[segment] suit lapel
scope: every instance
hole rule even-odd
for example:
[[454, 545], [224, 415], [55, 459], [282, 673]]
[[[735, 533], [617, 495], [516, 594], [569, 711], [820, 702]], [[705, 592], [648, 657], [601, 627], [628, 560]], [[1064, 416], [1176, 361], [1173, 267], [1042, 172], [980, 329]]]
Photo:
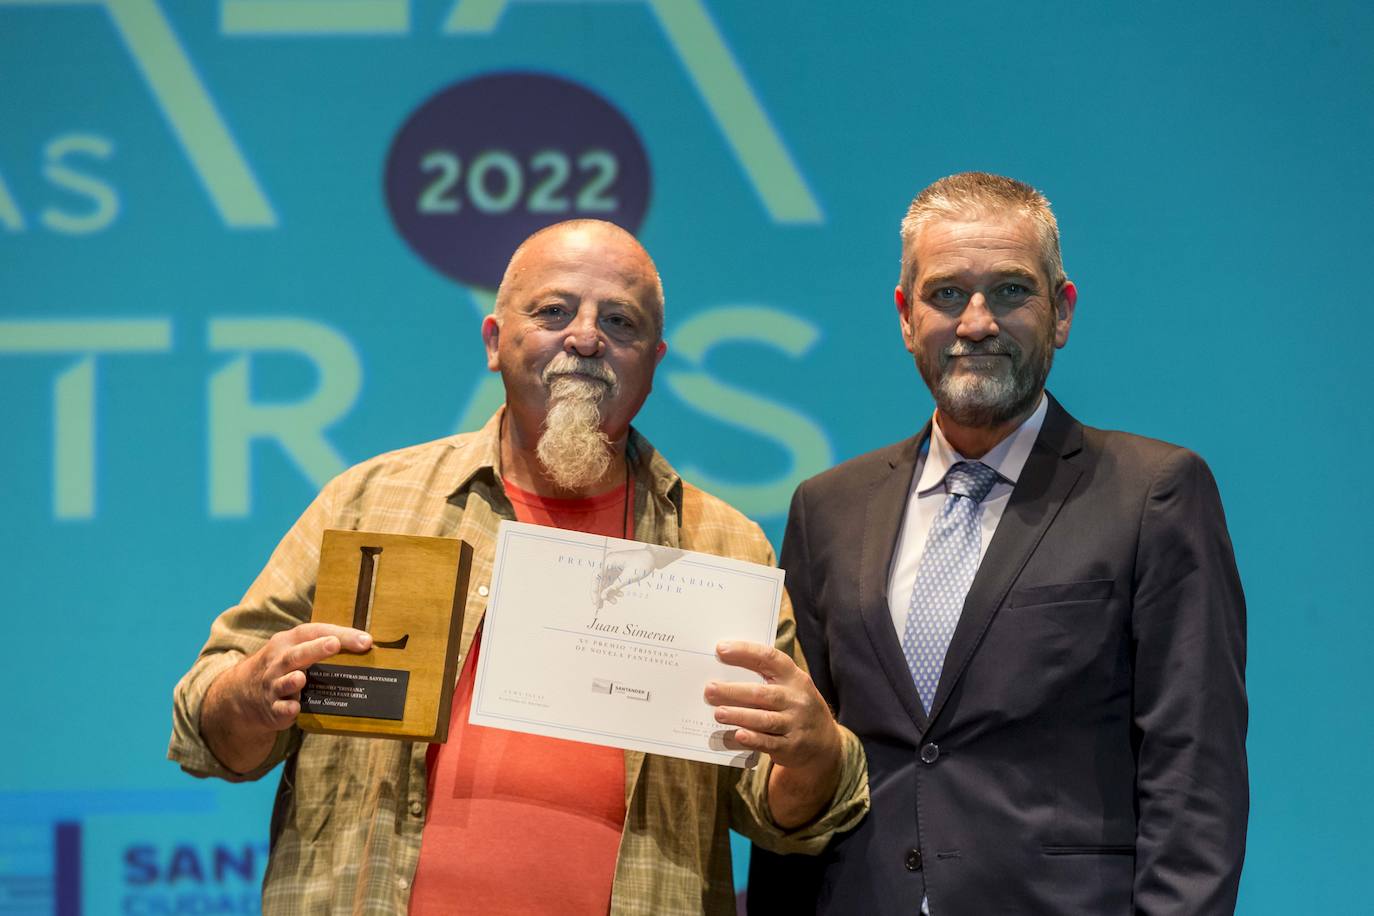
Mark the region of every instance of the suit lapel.
[[919, 730], [923, 732], [928, 723], [894, 628], [887, 596], [891, 558], [896, 548], [912, 482], [924, 459], [920, 447], [930, 432], [928, 424], [918, 436], [903, 443], [894, 451], [869, 490], [862, 533], [858, 590], [861, 615], [876, 656], [897, 697]]
[[1066, 459], [1081, 448], [1083, 428], [1050, 397], [1046, 418], [972, 584], [950, 644], [932, 706], [931, 719], [936, 717], [967, 665], [1001, 604], [1082, 472]]

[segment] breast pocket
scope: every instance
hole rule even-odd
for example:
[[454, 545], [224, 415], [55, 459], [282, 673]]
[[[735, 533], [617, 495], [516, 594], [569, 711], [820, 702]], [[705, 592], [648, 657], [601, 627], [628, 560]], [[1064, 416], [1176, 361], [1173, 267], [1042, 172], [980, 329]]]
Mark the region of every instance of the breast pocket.
[[1057, 605], [1107, 600], [1112, 597], [1114, 581], [1110, 579], [1087, 580], [1017, 588], [1012, 591], [1008, 600], [1008, 609], [1024, 608], [1048, 605]]
[[[986, 667], [986, 682], [978, 684], [986, 705], [1010, 719], [1043, 717], [1047, 710], [1060, 710], [1067, 696], [1078, 702], [1115, 694], [1124, 642], [1129, 632], [1111, 578], [1029, 585], [1013, 589], [989, 628], [974, 660]], [[970, 690], [974, 684], [974, 672], [969, 675]]]

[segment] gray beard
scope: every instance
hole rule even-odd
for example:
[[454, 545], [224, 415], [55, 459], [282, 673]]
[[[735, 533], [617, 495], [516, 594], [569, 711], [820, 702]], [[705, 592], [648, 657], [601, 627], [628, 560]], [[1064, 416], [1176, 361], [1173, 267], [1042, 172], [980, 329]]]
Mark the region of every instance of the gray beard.
[[612, 456], [609, 439], [601, 430], [600, 403], [612, 390], [614, 376], [604, 364], [598, 364], [611, 378], [610, 384], [580, 375], [559, 374], [573, 368], [555, 359], [545, 372], [550, 394], [550, 404], [536, 453], [545, 471], [558, 487], [568, 490], [582, 490], [600, 481], [611, 466]]
[[929, 366], [928, 361], [918, 357], [918, 367], [933, 395], [939, 412], [960, 425], [975, 428], [991, 428], [1028, 412], [1038, 400], [1052, 365], [1054, 347], [1052, 339], [1042, 341], [1041, 353], [1030, 356], [1011, 338], [992, 337], [976, 343], [957, 341], [943, 352], [943, 357], [999, 354], [1009, 356], [1012, 366], [1010, 373], [991, 376], [951, 375], [946, 365]]

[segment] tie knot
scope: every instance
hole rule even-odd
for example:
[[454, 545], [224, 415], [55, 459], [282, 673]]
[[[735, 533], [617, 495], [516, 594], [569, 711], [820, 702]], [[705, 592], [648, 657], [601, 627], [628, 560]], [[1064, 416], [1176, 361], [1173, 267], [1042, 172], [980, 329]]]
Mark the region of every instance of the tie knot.
[[979, 461], [962, 461], [953, 465], [946, 474], [945, 483], [947, 493], [967, 497], [979, 504], [987, 495], [999, 476], [995, 470]]

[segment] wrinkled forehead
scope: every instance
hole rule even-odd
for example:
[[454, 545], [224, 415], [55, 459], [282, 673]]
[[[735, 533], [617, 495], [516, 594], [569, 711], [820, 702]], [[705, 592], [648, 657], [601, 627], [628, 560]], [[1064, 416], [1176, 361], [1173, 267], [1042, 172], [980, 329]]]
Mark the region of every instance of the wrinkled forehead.
[[656, 270], [650, 257], [634, 237], [613, 226], [591, 225], [555, 229], [534, 237], [516, 252], [507, 269], [497, 303], [499, 310], [504, 303], [528, 299], [549, 291], [556, 291], [571, 296], [630, 302], [645, 310], [653, 319], [660, 333], [662, 328], [662, 305]]
[[984, 272], [1028, 275], [1034, 279], [1048, 280], [1051, 272], [1042, 225], [1033, 215], [1014, 209], [981, 209], [932, 218], [921, 224], [910, 240], [910, 249], [906, 253], [913, 270], [912, 279], [974, 270]]
[[953, 256], [997, 256], [1038, 258], [1040, 251], [1040, 239], [1032, 218], [1015, 213], [999, 213], [985, 216], [955, 217], [933, 219], [920, 227], [913, 239], [914, 254], [923, 259]]
[[634, 240], [583, 231], [555, 235], [546, 241], [542, 240], [522, 255], [517, 270], [523, 270], [527, 264], [546, 273], [593, 274], [628, 287], [649, 286], [654, 267], [645, 252]]

